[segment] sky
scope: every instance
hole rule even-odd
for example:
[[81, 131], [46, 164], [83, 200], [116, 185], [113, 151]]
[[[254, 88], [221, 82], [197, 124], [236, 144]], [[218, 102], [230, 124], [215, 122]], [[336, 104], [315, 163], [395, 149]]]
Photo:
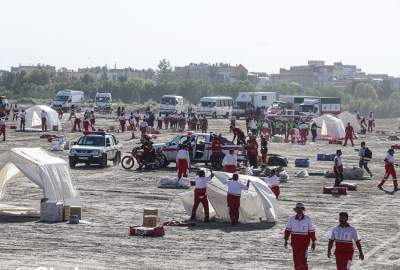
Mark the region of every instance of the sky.
[[0, 0], [0, 69], [8, 69], [13, 66], [41, 63], [74, 69], [81, 67], [105, 65], [112, 67], [156, 68], [159, 61], [164, 58], [168, 59], [172, 66], [183, 66], [193, 62], [242, 64], [250, 71], [278, 73], [280, 68], [306, 64], [308, 60], [324, 60], [329, 64], [336, 62], [356, 65], [368, 73], [385, 73], [400, 77], [400, 0], [202, 0], [18, 0]]

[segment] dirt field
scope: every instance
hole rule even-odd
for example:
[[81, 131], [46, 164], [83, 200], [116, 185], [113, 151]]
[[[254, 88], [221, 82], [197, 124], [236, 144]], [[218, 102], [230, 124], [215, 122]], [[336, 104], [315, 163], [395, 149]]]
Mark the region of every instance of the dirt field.
[[[28, 217], [0, 216], [0, 269], [33, 269], [40, 267], [59, 269], [115, 269], [292, 269], [291, 249], [285, 250], [283, 246], [283, 232], [288, 216], [293, 214], [292, 209], [296, 202], [301, 201], [305, 203], [309, 215], [313, 218], [317, 228], [317, 250], [309, 255], [311, 269], [335, 269], [334, 259], [328, 259], [326, 255], [328, 234], [331, 228], [336, 225], [339, 211], [349, 211], [350, 222], [360, 231], [366, 260], [361, 262], [356, 251], [353, 269], [370, 269], [389, 270], [400, 269], [400, 218], [399, 214], [400, 194], [388, 195], [375, 188], [383, 174], [383, 159], [386, 151], [393, 142], [386, 141], [387, 136], [367, 135], [365, 140], [373, 152], [374, 158], [370, 165], [374, 175], [372, 179], [357, 181], [358, 189], [346, 196], [336, 197], [322, 194], [323, 186], [332, 184], [333, 180], [320, 177], [296, 178], [292, 175], [300, 169], [294, 167], [294, 158], [307, 157], [312, 161], [309, 171], [320, 172], [331, 167], [333, 162], [316, 162], [316, 153], [332, 153], [339, 147], [322, 142], [312, 145], [270, 144], [270, 152], [287, 156], [290, 164], [287, 170], [291, 177], [288, 183], [281, 184], [281, 193], [279, 221], [273, 226], [263, 224], [241, 225], [233, 228], [228, 224], [221, 223], [201, 224], [190, 229], [182, 227], [167, 227], [165, 238], [128, 237], [128, 226], [141, 224], [143, 208], [158, 208], [161, 213], [161, 221], [188, 218], [177, 195], [184, 190], [158, 189], [157, 183], [161, 177], [175, 175], [173, 168], [154, 172], [127, 171], [118, 166], [109, 165], [106, 169], [79, 167], [71, 171], [83, 203], [83, 221], [80, 225], [38, 223], [38, 218]], [[7, 185], [5, 196], [0, 200], [0, 204], [38, 208], [42, 191], [25, 178], [17, 178]], [[50, 144], [44, 139], [39, 139], [40, 133], [17, 133], [8, 129], [8, 141], [0, 144], [0, 150], [5, 151], [14, 147], [42, 147], [48, 150]], [[343, 148], [345, 165], [358, 165], [357, 154], [352, 147]], [[210, 120], [210, 130], [226, 134], [228, 130], [228, 120]], [[127, 152], [139, 140], [128, 141], [130, 134], [116, 133]], [[389, 120], [377, 120], [377, 129], [397, 129], [398, 122], [392, 127]], [[164, 132], [155, 142], [164, 142], [175, 134]], [[112, 120], [96, 119], [100, 126], [106, 127], [112, 124]], [[79, 133], [65, 133], [71, 139], [77, 138]], [[53, 153], [66, 159], [68, 152]], [[392, 182], [387, 182], [388, 189], [392, 189]], [[65, 128], [70, 130], [69, 123], [65, 122]]]

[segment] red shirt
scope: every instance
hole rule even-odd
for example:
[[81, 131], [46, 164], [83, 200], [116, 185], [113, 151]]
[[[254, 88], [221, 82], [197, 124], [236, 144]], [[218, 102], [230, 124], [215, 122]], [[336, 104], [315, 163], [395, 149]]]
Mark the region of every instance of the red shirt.
[[346, 134], [346, 135], [351, 136], [353, 133], [353, 127], [351, 126], [347, 126], [345, 130]]
[[248, 143], [248, 154], [253, 155], [258, 155], [258, 143], [254, 140], [249, 140]]
[[221, 144], [219, 140], [213, 140], [211, 148], [213, 154], [218, 154], [222, 152], [222, 148]]

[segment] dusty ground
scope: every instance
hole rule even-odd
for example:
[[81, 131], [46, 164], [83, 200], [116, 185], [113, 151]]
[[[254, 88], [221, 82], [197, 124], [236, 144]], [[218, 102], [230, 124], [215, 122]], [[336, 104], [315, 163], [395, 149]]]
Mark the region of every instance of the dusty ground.
[[[331, 162], [316, 162], [316, 153], [333, 153], [338, 147], [324, 142], [306, 146], [282, 144], [270, 144], [270, 152], [286, 155], [290, 162], [288, 171], [291, 176], [289, 183], [281, 184], [281, 194], [279, 220], [274, 226], [260, 225], [243, 225], [233, 228], [227, 224], [215, 223], [208, 225], [201, 224], [193, 228], [167, 227], [165, 238], [127, 237], [128, 226], [141, 224], [142, 209], [152, 207], [160, 209], [162, 221], [188, 218], [177, 196], [183, 190], [157, 189], [157, 182], [161, 177], [173, 174], [173, 170], [141, 173], [111, 166], [105, 169], [80, 167], [71, 171], [82, 199], [84, 208], [83, 215], [85, 222], [78, 225], [39, 223], [37, 218], [0, 216], [0, 269], [34, 269], [39, 266], [60, 269], [151, 269], [292, 269], [291, 251], [283, 248], [282, 233], [294, 205], [298, 201], [304, 201], [308, 213], [316, 222], [318, 243], [317, 250], [309, 256], [311, 269], [335, 269], [334, 260], [326, 257], [327, 236], [331, 228], [337, 224], [337, 213], [344, 210], [350, 213], [350, 222], [358, 229], [361, 236], [366, 258], [363, 262], [359, 261], [356, 252], [354, 269], [400, 269], [400, 223], [399, 210], [400, 194], [389, 195], [377, 190], [376, 186], [383, 173], [382, 159], [391, 142], [385, 141], [386, 137], [373, 134], [364, 138], [374, 153], [374, 160], [370, 164], [374, 174], [372, 180], [357, 181], [359, 190], [342, 197], [334, 197], [322, 194], [322, 186], [331, 184], [333, 180], [320, 177], [294, 178], [293, 173], [298, 170], [293, 164], [296, 157], [309, 157], [311, 161], [310, 171], [322, 171], [331, 167]], [[8, 184], [5, 197], [1, 199], [0, 203], [18, 206], [38, 207], [42, 195], [40, 190], [25, 178], [19, 178]], [[7, 143], [0, 143], [0, 150], [5, 151], [13, 147], [50, 147], [47, 141], [39, 138], [39, 133], [18, 133], [9, 130]], [[210, 130], [226, 133], [228, 126], [227, 120], [210, 120]], [[349, 147], [344, 149], [344, 160], [347, 165], [356, 165], [358, 161], [354, 149]], [[138, 141], [127, 141], [129, 134], [117, 134], [127, 151]], [[378, 120], [378, 129], [397, 129], [388, 121]], [[156, 141], [165, 141], [175, 134], [164, 132]], [[111, 124], [112, 120], [98, 119], [99, 125], [106, 127]], [[76, 138], [79, 134], [66, 133], [69, 138]], [[56, 155], [67, 158], [66, 151]], [[70, 123], [64, 123], [67, 129]]]

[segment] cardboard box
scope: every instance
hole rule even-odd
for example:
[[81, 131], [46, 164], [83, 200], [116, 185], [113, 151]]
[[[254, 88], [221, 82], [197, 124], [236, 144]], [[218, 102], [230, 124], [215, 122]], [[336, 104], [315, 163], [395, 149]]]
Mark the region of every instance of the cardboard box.
[[63, 220], [65, 221], [69, 221], [70, 216], [75, 215], [77, 215], [81, 221], [82, 217], [82, 211], [81, 207], [77, 206], [64, 206], [64, 211]]
[[145, 215], [143, 218], [143, 227], [152, 228], [156, 227], [157, 225], [157, 216], [153, 215]]
[[154, 209], [148, 208], [146, 209], [144, 209], [143, 213], [143, 217], [149, 215], [159, 216], [158, 215], [158, 209]]
[[63, 221], [69, 221], [70, 213], [70, 206], [64, 206], [63, 213]]

